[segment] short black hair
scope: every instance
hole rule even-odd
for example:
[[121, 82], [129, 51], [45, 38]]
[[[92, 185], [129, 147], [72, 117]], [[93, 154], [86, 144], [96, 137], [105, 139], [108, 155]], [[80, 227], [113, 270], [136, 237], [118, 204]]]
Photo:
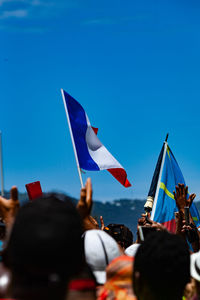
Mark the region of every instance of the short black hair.
[[58, 199], [54, 193], [49, 195], [35, 200], [26, 204], [20, 208], [15, 220], [7, 246], [3, 255], [4, 262], [11, 270], [14, 274], [18, 274], [27, 278], [32, 278], [32, 281], [45, 281], [45, 278], [51, 278], [53, 274], [57, 274], [58, 277], [67, 281], [72, 276], [79, 272], [83, 261], [83, 243], [81, 238], [82, 232], [82, 226], [80, 217], [74, 205], [69, 201], [65, 202]]
[[138, 250], [135, 256], [134, 265], [133, 280], [134, 290], [137, 296], [138, 285], [136, 285], [137, 279], [134, 273], [139, 272], [139, 277], [143, 282], [143, 284], [147, 284], [156, 299], [170, 299], [171, 295], [178, 297], [173, 299], [179, 299], [183, 293], [185, 285], [190, 281], [190, 256], [188, 247], [185, 241], [182, 237], [166, 232], [155, 232], [148, 236], [138, 249]]

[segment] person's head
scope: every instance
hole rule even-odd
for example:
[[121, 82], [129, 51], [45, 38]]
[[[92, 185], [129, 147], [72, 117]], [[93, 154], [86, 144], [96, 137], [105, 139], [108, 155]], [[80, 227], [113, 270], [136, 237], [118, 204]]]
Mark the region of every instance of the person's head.
[[63, 292], [66, 287], [70, 277], [78, 273], [82, 264], [83, 250], [83, 244], [81, 238], [82, 230], [80, 217], [75, 208], [71, 202], [64, 202], [60, 200], [53, 194], [28, 203], [21, 207], [19, 211], [13, 226], [7, 246], [3, 255], [5, 265], [9, 267], [13, 276], [12, 290], [17, 291], [16, 286], [20, 285], [24, 290], [30, 286], [37, 289], [45, 287], [50, 291], [52, 286], [56, 286], [63, 287]]
[[133, 257], [129, 257], [125, 255], [123, 255], [116, 258], [110, 263], [106, 269], [106, 274], [107, 274], [106, 278], [106, 282], [100, 291], [99, 299], [103, 299], [108, 300], [114, 299], [118, 300], [121, 299], [132, 300], [136, 300], [136, 298], [133, 293], [132, 284], [133, 262], [134, 258]]
[[130, 246], [133, 242], [133, 235], [130, 229], [124, 225], [122, 224], [109, 224], [109, 225], [105, 227], [104, 231], [106, 232], [115, 239], [120, 246], [124, 249], [125, 249]]
[[200, 291], [200, 252], [195, 253], [191, 254], [190, 259], [190, 272], [191, 276], [195, 281], [195, 283], [196, 289], [199, 295]]
[[98, 284], [104, 284], [106, 280], [106, 268], [110, 262], [121, 254], [119, 247], [115, 240], [110, 236], [108, 234], [101, 230], [89, 230], [85, 232], [84, 240], [84, 244], [85, 258], [87, 263], [93, 272], [94, 275]]
[[182, 237], [165, 232], [159, 231], [161, 232], [155, 232], [148, 236], [138, 249], [135, 256], [133, 278], [133, 285], [134, 291], [139, 300], [147, 299], [156, 300], [175, 299], [177, 300], [182, 298], [185, 285], [190, 281], [190, 257], [188, 247]]

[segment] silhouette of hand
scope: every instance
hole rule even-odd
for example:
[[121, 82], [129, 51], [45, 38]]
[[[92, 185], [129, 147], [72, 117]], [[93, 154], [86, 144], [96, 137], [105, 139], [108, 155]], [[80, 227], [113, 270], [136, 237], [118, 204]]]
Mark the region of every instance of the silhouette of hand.
[[12, 224], [14, 220], [20, 206], [20, 204], [18, 198], [18, 191], [16, 186], [13, 186], [10, 191], [10, 199], [6, 199], [6, 198], [0, 196], [0, 215], [5, 223], [7, 225], [8, 225]]
[[80, 214], [83, 219], [87, 216], [90, 216], [91, 211], [93, 202], [92, 199], [92, 185], [91, 180], [89, 177], [86, 182], [86, 184], [84, 188], [81, 188], [80, 199], [77, 205], [77, 210], [78, 210]]
[[187, 199], [188, 191], [188, 186], [185, 187], [185, 185], [179, 183], [177, 187], [176, 185], [176, 191], [177, 192], [173, 191], [175, 202], [176, 200], [176, 204], [179, 210], [183, 210], [185, 206], [186, 207], [190, 207], [193, 201], [196, 196], [195, 194], [191, 194]]
[[83, 229], [86, 230], [95, 229], [99, 229], [99, 226], [96, 220], [90, 215], [93, 203], [92, 198], [92, 185], [91, 180], [89, 177], [86, 182], [86, 184], [84, 188], [81, 188], [80, 199], [77, 205], [77, 209], [79, 213], [82, 218], [83, 224]]
[[105, 226], [103, 218], [103, 216], [100, 216], [101, 230], [104, 230]]

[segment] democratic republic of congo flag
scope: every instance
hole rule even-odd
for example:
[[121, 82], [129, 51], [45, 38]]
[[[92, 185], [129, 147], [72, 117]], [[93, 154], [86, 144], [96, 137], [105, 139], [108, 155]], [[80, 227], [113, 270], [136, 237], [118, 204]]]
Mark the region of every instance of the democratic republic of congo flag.
[[[157, 189], [152, 210], [151, 219], [155, 221], [163, 224], [169, 231], [174, 232], [176, 228], [175, 221], [175, 215], [174, 213], [178, 211], [174, 197], [173, 191], [175, 191], [175, 187], [178, 183], [185, 184], [184, 178], [178, 164], [171, 150], [166, 141], [164, 144], [164, 148], [162, 162], [160, 169], [159, 179], [158, 180]], [[199, 219], [199, 215], [196, 207], [194, 203], [191, 204], [190, 211], [191, 215], [197, 227], [200, 225]]]

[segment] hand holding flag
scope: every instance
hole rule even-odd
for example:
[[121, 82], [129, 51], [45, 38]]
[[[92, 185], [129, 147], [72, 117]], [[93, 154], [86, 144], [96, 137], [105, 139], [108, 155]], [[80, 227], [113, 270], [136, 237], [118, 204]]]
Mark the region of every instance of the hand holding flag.
[[18, 198], [18, 191], [16, 186], [13, 186], [10, 191], [10, 199], [7, 199], [1, 196], [0, 197], [0, 214], [3, 220], [7, 226], [13, 225], [12, 224], [13, 222], [20, 206], [20, 204]]
[[99, 226], [96, 220], [90, 215], [93, 203], [92, 196], [92, 185], [91, 180], [89, 177], [86, 182], [85, 187], [81, 188], [80, 198], [78, 203], [77, 205], [77, 209], [82, 219], [83, 225], [84, 230], [97, 229], [99, 229]]
[[[161, 155], [162, 156], [160, 169], [159, 170], [159, 175], [157, 181], [157, 185], [151, 218], [155, 221], [161, 223], [170, 231], [174, 233], [176, 229], [175, 216], [175, 212], [180, 208], [184, 210], [184, 207], [190, 205], [190, 212], [194, 222], [195, 222], [196, 226], [200, 226], [198, 210], [192, 202], [195, 197], [195, 194], [191, 194], [187, 200], [188, 189], [185, 186], [185, 181], [179, 166], [171, 150], [166, 141], [164, 144], [164, 149]], [[177, 195], [174, 195], [173, 192], [176, 187]]]
[[92, 207], [93, 202], [92, 199], [92, 185], [91, 180], [89, 177], [86, 182], [86, 183], [85, 187], [81, 188], [80, 197], [80, 199], [77, 205], [77, 209], [82, 218], [84, 218], [90, 215]]

